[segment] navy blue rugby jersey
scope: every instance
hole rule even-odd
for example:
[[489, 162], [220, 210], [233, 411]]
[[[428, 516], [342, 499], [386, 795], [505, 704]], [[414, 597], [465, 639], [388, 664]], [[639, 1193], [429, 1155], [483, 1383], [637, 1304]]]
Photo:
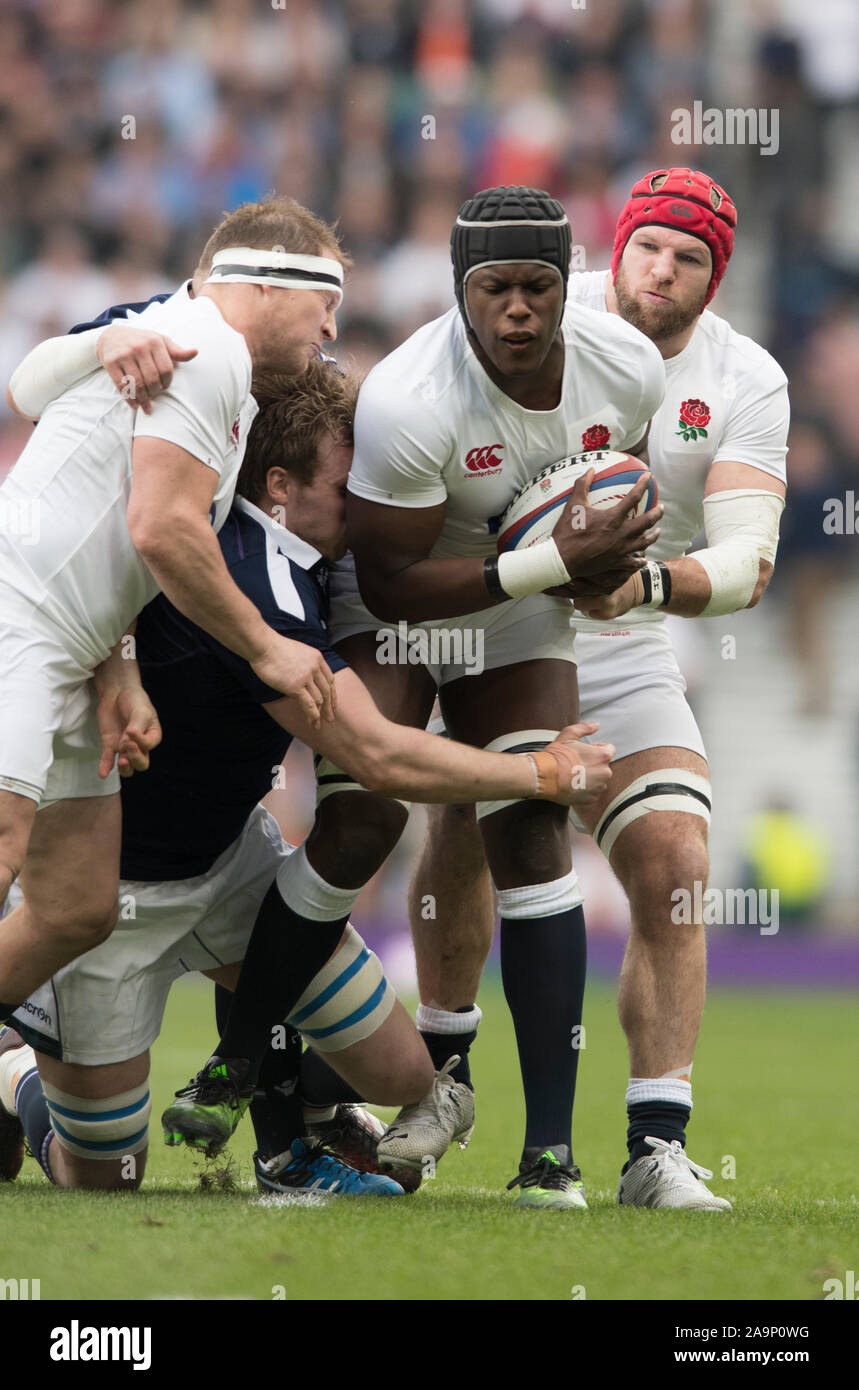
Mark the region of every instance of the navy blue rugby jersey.
[[90, 321], [77, 324], [68, 330], [69, 334], [76, 334], [100, 327], [108, 326], [118, 320], [126, 318], [129, 312], [140, 313], [154, 303], [162, 303], [172, 297], [174, 291], [156, 294], [146, 301], [122, 304], [110, 306], [95, 318]]
[[[145, 607], [137, 622], [136, 645], [142, 679], [162, 722], [163, 742], [152, 752], [150, 769], [122, 782], [123, 824], [121, 874], [124, 879], [154, 881], [185, 879], [204, 874], [237, 837], [257, 802], [271, 790], [274, 773], [292, 739], [262, 706], [283, 696], [256, 677], [250, 665], [181, 614], [162, 594]], [[326, 564], [317, 551], [244, 499], [237, 497], [218, 537], [230, 575], [276, 632], [320, 649], [333, 673], [348, 665], [331, 647], [327, 629]]]

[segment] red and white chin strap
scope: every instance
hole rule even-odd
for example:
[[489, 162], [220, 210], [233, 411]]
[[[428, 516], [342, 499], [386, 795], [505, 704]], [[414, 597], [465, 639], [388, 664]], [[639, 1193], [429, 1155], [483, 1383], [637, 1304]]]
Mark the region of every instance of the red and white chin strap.
[[337, 295], [336, 309], [343, 302], [343, 266], [335, 258], [280, 251], [271, 251], [255, 248], [237, 247], [224, 249], [215, 253], [209, 275], [205, 283], [262, 283], [284, 288], [322, 290]]

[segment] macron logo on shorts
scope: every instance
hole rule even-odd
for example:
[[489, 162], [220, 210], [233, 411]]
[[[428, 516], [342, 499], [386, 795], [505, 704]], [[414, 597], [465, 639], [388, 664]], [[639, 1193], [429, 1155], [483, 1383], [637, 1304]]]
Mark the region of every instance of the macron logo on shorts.
[[498, 444], [486, 446], [481, 446], [470, 449], [465, 458], [465, 468], [473, 475], [486, 476], [489, 472], [494, 474], [500, 471], [503, 464], [500, 453], [504, 445]]

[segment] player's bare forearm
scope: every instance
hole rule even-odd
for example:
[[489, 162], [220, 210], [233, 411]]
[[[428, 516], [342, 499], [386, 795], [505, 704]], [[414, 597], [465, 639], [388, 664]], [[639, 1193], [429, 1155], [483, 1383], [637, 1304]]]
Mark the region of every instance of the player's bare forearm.
[[142, 684], [133, 641], [136, 625], [136, 619], [129, 626], [128, 630], [112, 649], [109, 657], [94, 670], [93, 677], [97, 693], [100, 698], [110, 689], [122, 690], [136, 688]]
[[373, 615], [385, 621], [418, 621], [455, 617], [493, 607], [499, 601], [487, 591], [482, 557], [431, 557], [431, 552], [442, 530], [446, 504], [424, 508], [404, 508], [378, 504], [347, 494], [347, 536], [355, 557], [357, 578], [363, 600]]
[[403, 620], [410, 622], [452, 618], [491, 608], [499, 601], [489, 593], [484, 576], [484, 562], [482, 558], [467, 557], [424, 558], [393, 572], [356, 561], [356, 571], [363, 600], [374, 616], [388, 622]]
[[[548, 787], [541, 780], [546, 772], [545, 754], [536, 755], [536, 762], [522, 755], [490, 753], [385, 720], [366, 687], [351, 670], [336, 673], [337, 717], [319, 731], [309, 728], [294, 701], [284, 700], [265, 705], [269, 713], [287, 730], [353, 776], [362, 786], [378, 794], [425, 802], [456, 802], [546, 796]], [[614, 751], [609, 745], [570, 745], [565, 757], [588, 765], [576, 784], [581, 792], [589, 785], [596, 794], [609, 780], [608, 762]], [[553, 799], [569, 803], [572, 762], [561, 770], [563, 787]], [[595, 731], [596, 725], [587, 725], [576, 737]]]
[[[668, 604], [656, 611], [689, 618], [700, 616], [710, 601], [712, 591], [709, 576], [692, 555], [667, 562], [671, 583], [671, 596]], [[637, 573], [611, 595], [576, 598], [575, 603], [576, 610], [586, 617], [606, 621], [622, 616], [631, 610], [639, 608], [644, 598], [644, 587], [641, 575]], [[745, 607], [754, 607], [763, 595], [773, 572], [773, 566], [762, 559], [759, 563], [759, 577], [752, 597]]]

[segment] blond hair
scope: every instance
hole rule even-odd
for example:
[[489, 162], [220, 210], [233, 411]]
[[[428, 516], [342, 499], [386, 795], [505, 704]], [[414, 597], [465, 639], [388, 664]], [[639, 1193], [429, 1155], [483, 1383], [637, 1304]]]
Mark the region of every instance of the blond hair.
[[295, 200], [284, 195], [253, 203], [245, 203], [224, 217], [209, 238], [202, 252], [194, 274], [195, 279], [208, 277], [215, 252], [232, 247], [245, 247], [270, 250], [277, 249], [300, 254], [317, 255], [323, 250], [335, 257], [345, 269], [352, 265], [351, 260], [342, 249], [335, 229]]

